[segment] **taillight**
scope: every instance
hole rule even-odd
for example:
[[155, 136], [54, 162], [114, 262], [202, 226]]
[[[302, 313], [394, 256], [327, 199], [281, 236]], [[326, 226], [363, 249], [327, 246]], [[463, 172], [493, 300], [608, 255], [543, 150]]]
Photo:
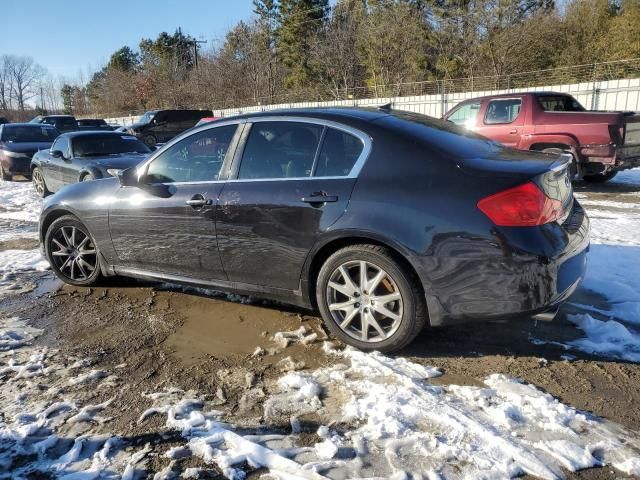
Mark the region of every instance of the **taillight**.
[[541, 225], [555, 221], [562, 217], [563, 206], [560, 201], [550, 198], [532, 181], [524, 184], [484, 198], [477, 203], [477, 207], [497, 226], [514, 227], [521, 227]]

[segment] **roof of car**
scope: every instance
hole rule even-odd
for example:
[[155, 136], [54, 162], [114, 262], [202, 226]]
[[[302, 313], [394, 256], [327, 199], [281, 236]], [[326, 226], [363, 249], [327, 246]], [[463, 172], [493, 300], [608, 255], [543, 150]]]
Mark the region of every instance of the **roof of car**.
[[349, 119], [358, 119], [364, 121], [370, 121], [388, 115], [390, 111], [382, 110], [375, 108], [349, 107], [319, 107], [316, 108], [282, 109], [259, 112], [253, 112], [241, 114], [231, 117], [225, 117], [216, 120], [238, 119], [266, 117], [308, 117], [324, 119], [334, 119], [338, 118]]
[[517, 92], [489, 95], [474, 97], [464, 100], [459, 103], [465, 103], [471, 101], [483, 100], [489, 98], [512, 98], [523, 95], [529, 95], [529, 94], [537, 96], [552, 95], [558, 95], [567, 96], [571, 94], [563, 92], [547, 91], [537, 91], [535, 92]]
[[48, 128], [55, 129], [54, 125], [35, 123], [25, 122], [21, 122], [19, 123], [9, 123], [0, 125], [1, 126], [10, 127], [19, 126], [23, 127], [42, 128]]
[[60, 136], [64, 136], [68, 138], [72, 138], [98, 135], [102, 136], [106, 135], [121, 136], [123, 135], [132, 136], [124, 132], [120, 132], [105, 130], [83, 130], [79, 131], [73, 131], [64, 133]]
[[76, 118], [72, 115], [41, 115], [43, 116], [39, 116], [39, 118]]

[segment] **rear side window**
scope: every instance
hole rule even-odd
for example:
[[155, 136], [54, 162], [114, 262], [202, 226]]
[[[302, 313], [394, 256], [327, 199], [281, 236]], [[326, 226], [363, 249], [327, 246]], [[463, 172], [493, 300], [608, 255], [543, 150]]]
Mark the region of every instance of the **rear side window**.
[[476, 125], [476, 121], [480, 108], [481, 103], [479, 100], [478, 102], [474, 102], [463, 105], [456, 109], [447, 119], [457, 125], [460, 125], [468, 128], [472, 127]]
[[522, 101], [519, 99], [507, 99], [491, 100], [489, 102], [485, 116], [485, 124], [508, 124], [513, 122], [519, 115]]
[[238, 175], [238, 179], [264, 179], [311, 177], [314, 161], [323, 129], [321, 125], [299, 122], [257, 122], [252, 125], [243, 154]]
[[538, 95], [537, 99], [543, 110], [548, 111], [575, 112], [585, 111], [585, 108], [575, 99], [571, 96], [567, 95]]
[[364, 146], [362, 140], [353, 135], [347, 133], [333, 128], [328, 128], [325, 135], [320, 153], [317, 160], [314, 177], [345, 176], [349, 174], [363, 150]]
[[175, 144], [162, 153], [151, 162], [147, 171], [147, 182], [152, 183], [204, 182], [217, 180], [219, 176], [226, 155], [236, 130], [237, 125], [226, 125], [196, 133]]

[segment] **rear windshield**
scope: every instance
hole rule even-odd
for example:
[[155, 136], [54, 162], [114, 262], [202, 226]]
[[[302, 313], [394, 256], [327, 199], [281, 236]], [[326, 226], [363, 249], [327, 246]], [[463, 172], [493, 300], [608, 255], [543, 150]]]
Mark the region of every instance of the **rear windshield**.
[[4, 125], [2, 129], [2, 136], [1, 140], [7, 142], [19, 143], [38, 142], [52, 142], [60, 133], [54, 128], [42, 125], [24, 125], [20, 126]]
[[80, 157], [99, 156], [128, 153], [149, 153], [151, 150], [143, 143], [134, 136], [124, 135], [85, 135], [74, 138], [72, 141], [73, 156]]
[[567, 95], [536, 95], [537, 99], [543, 110], [553, 112], [553, 111], [566, 112], [580, 112], [585, 111], [585, 108], [576, 100], [571, 96]]
[[402, 131], [421, 138], [425, 140], [435, 147], [454, 156], [467, 158], [486, 155], [492, 152], [500, 151], [504, 148], [498, 143], [451, 122], [415, 113], [395, 111], [389, 116], [382, 117], [380, 121], [395, 119], [395, 120], [403, 122], [397, 125]]

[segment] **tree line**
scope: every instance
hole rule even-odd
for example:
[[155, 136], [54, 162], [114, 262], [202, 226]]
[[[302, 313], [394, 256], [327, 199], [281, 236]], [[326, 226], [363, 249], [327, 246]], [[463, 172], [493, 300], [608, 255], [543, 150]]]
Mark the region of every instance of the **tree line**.
[[331, 7], [328, 0], [254, 0], [254, 15], [237, 24], [208, 50], [203, 50], [195, 38], [179, 29], [172, 34], [164, 32], [154, 39], [142, 39], [137, 48], [125, 46], [113, 53], [106, 65], [94, 74], [86, 84], [65, 84], [60, 92], [65, 112], [113, 115], [160, 107], [196, 107], [219, 108], [309, 100], [343, 99], [375, 94], [381, 96], [400, 94], [399, 85], [425, 81], [512, 75], [522, 72], [640, 57], [640, 2], [636, 0], [339, 0]]

